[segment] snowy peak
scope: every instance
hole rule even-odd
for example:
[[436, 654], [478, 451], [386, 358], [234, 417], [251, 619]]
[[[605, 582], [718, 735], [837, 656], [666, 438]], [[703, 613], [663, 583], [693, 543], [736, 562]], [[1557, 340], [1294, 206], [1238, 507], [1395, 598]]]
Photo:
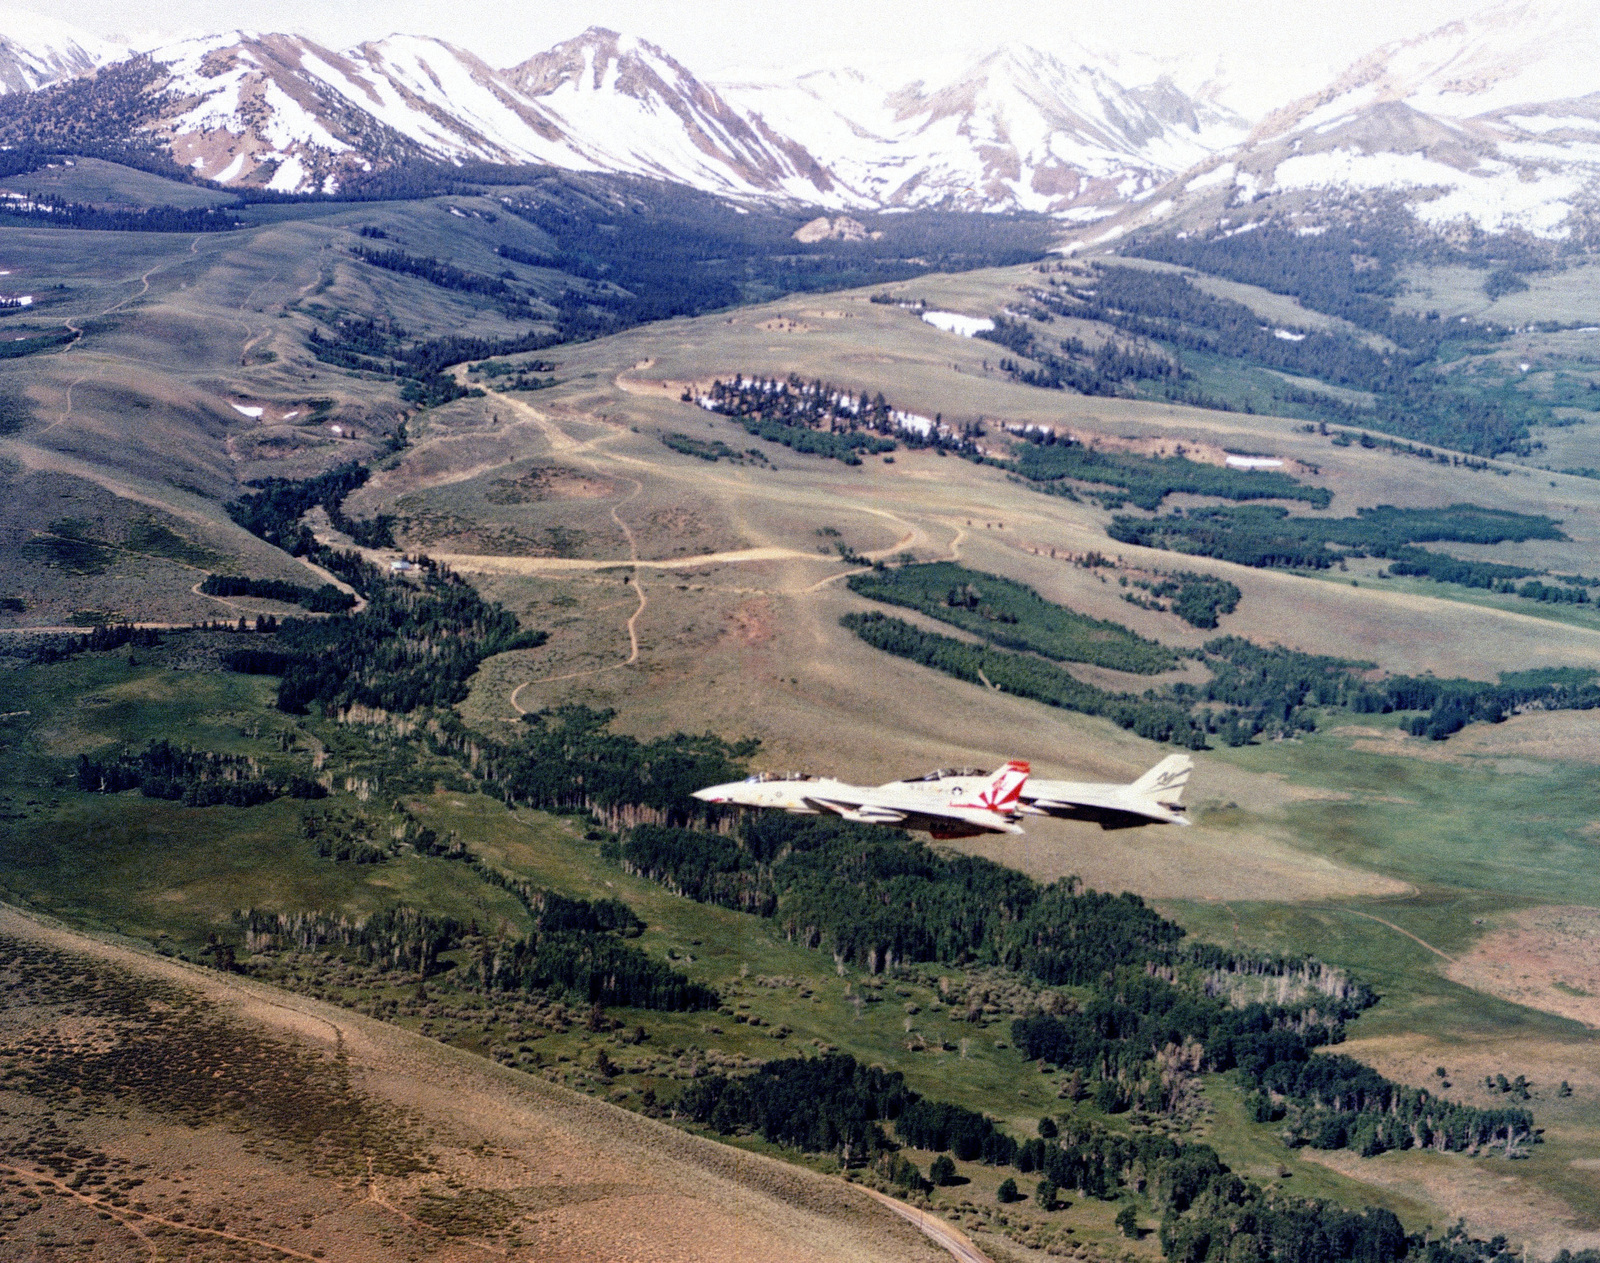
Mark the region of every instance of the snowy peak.
[[66, 79], [90, 73], [100, 65], [127, 56], [129, 51], [108, 44], [59, 20], [24, 11], [0, 10], [0, 92], [7, 93], [30, 91]]
[[[1252, 86], [1227, 72], [1125, 51], [1009, 43], [976, 57], [866, 72], [840, 67], [766, 83], [710, 83], [653, 42], [597, 26], [503, 70], [438, 38], [396, 35], [337, 52], [298, 35], [237, 32], [174, 44], [151, 54], [166, 76], [152, 95], [160, 111], [148, 129], [182, 163], [218, 182], [296, 191], [333, 190], [354, 176], [413, 160], [543, 165], [659, 178], [738, 198], [778, 197], [840, 211], [872, 207], [1035, 211], [1083, 224], [1118, 215], [1117, 225], [1145, 225], [1203, 203], [1209, 214], [1285, 193], [1307, 205], [1393, 191], [1426, 223], [1561, 236], [1600, 212], [1600, 7], [1575, 0], [1503, 0], [1479, 13], [1375, 50], [1315, 92], [1269, 115], [1252, 130], [1222, 103]], [[16, 90], [91, 71], [112, 53], [60, 24], [24, 15], [0, 21], [0, 88]]]
[[816, 201], [833, 193], [833, 180], [805, 148], [740, 111], [657, 45], [596, 26], [505, 72], [504, 78], [511, 88], [561, 124], [565, 144], [582, 166], [680, 179], [719, 192], [781, 194]]
[[591, 27], [580, 35], [556, 45], [505, 72], [508, 82], [528, 96], [547, 96], [566, 88], [576, 93], [600, 92], [613, 88], [642, 101], [665, 87], [661, 80], [661, 72], [681, 83], [694, 77], [657, 46], [602, 27]]
[[169, 75], [164, 88], [170, 103], [155, 128], [178, 160], [212, 179], [295, 191], [335, 189], [348, 176], [411, 158], [554, 166], [655, 176], [735, 195], [781, 195], [817, 201], [831, 189], [831, 178], [803, 149], [748, 120], [658, 48], [594, 29], [509, 71], [496, 70], [474, 55], [436, 38], [397, 35], [337, 53], [300, 36], [241, 32], [177, 44], [151, 53]]
[[1429, 116], [1461, 122], [1524, 107], [1539, 108], [1600, 93], [1600, 10], [1587, 6], [1553, 3], [1548, 0], [1509, 0], [1415, 37], [1384, 45], [1351, 66], [1322, 89], [1269, 114], [1255, 130], [1255, 137], [1322, 129], [1372, 107], [1398, 102]]
[[1559, 239], [1600, 226], [1600, 8], [1550, 0], [1509, 0], [1417, 36], [1387, 44], [1348, 68], [1325, 87], [1266, 116], [1240, 148], [1188, 179], [1175, 198], [1179, 215], [1202, 201], [1214, 212], [1287, 195], [1303, 215], [1379, 194], [1398, 198], [1422, 224], [1444, 233], [1464, 229]]
[[973, 210], [1016, 209], [1095, 217], [1128, 198], [1139, 198], [1240, 133], [1232, 120], [1163, 79], [1128, 90], [1084, 49], [1056, 56], [1022, 44], [1006, 45], [983, 57], [882, 82], [850, 70], [833, 70], [778, 84], [715, 87], [651, 41], [596, 26], [506, 70], [440, 40], [399, 34], [338, 52], [299, 35], [238, 31], [175, 43], [149, 54], [165, 75], [152, 94], [160, 113], [147, 128], [180, 163], [215, 181], [291, 191], [331, 191], [355, 176], [410, 160], [528, 164], [656, 177], [735, 197], [779, 197], [838, 209], [935, 206]]
[[388, 102], [359, 58], [336, 53], [300, 36], [237, 31], [224, 35], [191, 40], [152, 51], [152, 59], [166, 69], [164, 112], [152, 128], [170, 146], [174, 160], [222, 183], [247, 183], [287, 191], [333, 189], [348, 162], [367, 167], [375, 156], [404, 157], [416, 152], [379, 117]]
[[855, 70], [817, 72], [786, 84], [724, 85], [723, 93], [775, 129], [796, 138], [851, 191], [867, 201], [890, 206], [940, 205], [963, 209], [1018, 209], [1093, 216], [1108, 204], [1149, 192], [1177, 171], [1208, 155], [1217, 144], [1238, 139], [1244, 128], [1219, 123], [1219, 113], [1190, 100], [1169, 81], [1130, 91], [1088, 59], [1064, 60], [1023, 44], [1008, 44], [938, 80], [917, 79], [888, 87]]
[[1424, 35], [1385, 46], [1352, 69], [1351, 76], [1363, 81], [1376, 100], [1401, 99], [1420, 111], [1443, 117], [1462, 119], [1512, 107], [1582, 97], [1600, 90], [1600, 11], [1589, 5], [1554, 4], [1541, 0], [1510, 0], [1440, 27]]

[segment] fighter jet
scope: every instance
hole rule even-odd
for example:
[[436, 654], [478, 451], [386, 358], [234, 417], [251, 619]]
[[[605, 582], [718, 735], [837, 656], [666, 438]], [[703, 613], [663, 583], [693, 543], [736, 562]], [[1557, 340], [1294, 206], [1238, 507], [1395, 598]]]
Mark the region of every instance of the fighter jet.
[[[1189, 825], [1180, 799], [1193, 769], [1193, 760], [1186, 754], [1172, 754], [1131, 783], [1082, 783], [1029, 778], [1021, 790], [1013, 814], [1091, 820], [1108, 830], [1157, 823]], [[966, 769], [931, 773], [923, 782], [945, 784], [953, 790], [959, 785], [969, 794], [973, 785], [981, 783], [982, 773]]]
[[1029, 776], [1029, 764], [1015, 759], [991, 775], [975, 774], [945, 781], [927, 778], [869, 787], [854, 786], [831, 778], [820, 778], [797, 773], [783, 774], [765, 773], [695, 791], [693, 796], [701, 801], [786, 811], [795, 814], [833, 814], [847, 820], [922, 830], [941, 840], [993, 833], [1021, 834], [1023, 830], [1011, 819], [1019, 808], [1019, 795]]

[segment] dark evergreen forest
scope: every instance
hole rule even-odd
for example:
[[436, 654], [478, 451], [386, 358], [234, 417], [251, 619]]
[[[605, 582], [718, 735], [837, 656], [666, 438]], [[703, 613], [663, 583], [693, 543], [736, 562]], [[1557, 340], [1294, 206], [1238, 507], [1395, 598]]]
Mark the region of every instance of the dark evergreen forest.
[[[1495, 390], [1451, 376], [1446, 362], [1468, 350], [1492, 350], [1511, 330], [1484, 322], [1466, 324], [1394, 312], [1390, 303], [1403, 253], [1391, 242], [1377, 262], [1364, 265], [1357, 244], [1340, 228], [1309, 239], [1284, 228], [1268, 227], [1235, 236], [1150, 240], [1128, 247], [1127, 252], [1262, 286], [1358, 326], [1356, 331], [1333, 328], [1274, 328], [1244, 304], [1210, 295], [1186, 276], [1124, 265], [1095, 265], [1087, 278], [1054, 276], [1032, 292], [1031, 320], [1001, 320], [987, 337], [1032, 362], [1002, 361], [1002, 367], [1027, 384], [1091, 394], [1132, 394], [1213, 408], [1253, 410], [1254, 405], [1233, 399], [1238, 387], [1198, 385], [1200, 371], [1214, 364], [1235, 373], [1240, 366], [1322, 382], [1370, 397], [1370, 405], [1267, 375], [1253, 379], [1283, 414], [1354, 424], [1482, 456], [1525, 449], [1531, 423], [1553, 420], [1548, 407], [1508, 386]], [[1044, 332], [1057, 317], [1094, 321], [1120, 334], [1091, 353], [1079, 338], [1052, 339]], [[1365, 333], [1388, 339], [1393, 348], [1380, 350]]]

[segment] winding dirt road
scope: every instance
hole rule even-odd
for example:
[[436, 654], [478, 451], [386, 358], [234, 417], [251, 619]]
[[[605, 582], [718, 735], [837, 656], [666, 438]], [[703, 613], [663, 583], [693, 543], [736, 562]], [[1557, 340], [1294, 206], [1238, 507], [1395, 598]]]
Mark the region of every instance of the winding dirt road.
[[938, 1216], [925, 1212], [875, 1190], [863, 1188], [864, 1192], [903, 1218], [913, 1223], [927, 1236], [961, 1263], [993, 1263], [990, 1259], [963, 1233]]
[[617, 510], [643, 492], [643, 482], [633, 478], [634, 490], [611, 506], [610, 515], [622, 532], [629, 545], [633, 570], [632, 579], [638, 605], [625, 623], [630, 645], [629, 655], [624, 660], [601, 667], [544, 677], [524, 682], [513, 689], [509, 697], [509, 703], [519, 716], [529, 713], [518, 701], [518, 696], [524, 688], [533, 685], [579, 678], [624, 668], [637, 662], [639, 655], [637, 623], [649, 603], [639, 576], [640, 563], [636, 538]]

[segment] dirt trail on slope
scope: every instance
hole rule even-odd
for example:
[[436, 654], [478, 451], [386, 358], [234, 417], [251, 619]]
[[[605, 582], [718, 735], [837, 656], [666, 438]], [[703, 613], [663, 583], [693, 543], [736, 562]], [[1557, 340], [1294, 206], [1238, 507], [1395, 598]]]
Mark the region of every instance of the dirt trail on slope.
[[1430, 952], [1449, 962], [1455, 959], [1447, 953], [1393, 922], [1380, 917], [1353, 909], [1346, 908], [1341, 910], [1351, 915], [1364, 918], [1381, 924], [1418, 944]]
[[520, 715], [528, 714], [528, 709], [519, 704], [518, 695], [528, 686], [586, 677], [627, 667], [637, 662], [639, 657], [638, 620], [648, 606], [648, 599], [640, 578], [637, 539], [617, 510], [643, 492], [643, 482], [634, 479], [634, 490], [611, 507], [610, 515], [622, 532], [629, 546], [633, 569], [632, 582], [638, 605], [624, 624], [630, 647], [629, 654], [624, 660], [601, 667], [543, 677], [521, 683], [512, 690], [509, 696], [509, 705]]
[[460, 573], [507, 574], [541, 574], [565, 572], [580, 572], [631, 567], [650, 569], [676, 569], [710, 565], [797, 560], [836, 563], [836, 557], [786, 548], [762, 547], [656, 560], [632, 558], [627, 560], [542, 557], [488, 554], [459, 554], [429, 553], [433, 559]]
[[966, 1235], [935, 1214], [931, 1214], [872, 1189], [863, 1189], [873, 1198], [903, 1218], [917, 1225], [919, 1229], [960, 1263], [991, 1263], [988, 1257]]

